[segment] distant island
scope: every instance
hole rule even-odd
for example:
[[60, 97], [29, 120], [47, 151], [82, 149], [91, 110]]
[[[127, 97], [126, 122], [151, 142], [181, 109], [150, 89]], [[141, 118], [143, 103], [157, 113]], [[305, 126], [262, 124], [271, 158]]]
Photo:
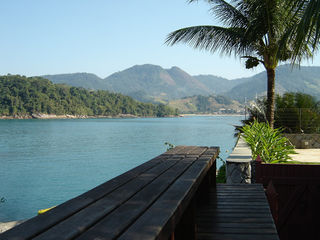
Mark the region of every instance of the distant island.
[[38, 118], [42, 119], [61, 118], [78, 118], [101, 117], [154, 117], [177, 116], [178, 111], [163, 104], [144, 103], [137, 101], [130, 97], [117, 93], [112, 93], [102, 90], [89, 90], [79, 87], [74, 87], [63, 84], [54, 84], [49, 80], [39, 77], [28, 77], [17, 75], [9, 75], [5, 76], [0, 76], [0, 119], [8, 119], [12, 118], [19, 119]]

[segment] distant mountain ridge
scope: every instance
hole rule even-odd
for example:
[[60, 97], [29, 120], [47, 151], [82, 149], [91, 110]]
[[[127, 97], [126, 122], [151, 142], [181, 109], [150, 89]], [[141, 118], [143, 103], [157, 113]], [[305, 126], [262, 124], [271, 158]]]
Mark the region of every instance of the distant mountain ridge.
[[[93, 74], [87, 73], [62, 74], [54, 75], [44, 75], [43, 77], [48, 79], [55, 83], [64, 83], [73, 86], [91, 89], [99, 89], [122, 93], [130, 96], [138, 100], [148, 102], [166, 102], [170, 100], [197, 95], [202, 95], [206, 96], [213, 95], [223, 95], [236, 100], [243, 102], [245, 97], [249, 100], [262, 95], [266, 95], [267, 83], [267, 77], [265, 71], [250, 77], [230, 80], [212, 75], [202, 75], [192, 76], [178, 67], [173, 67], [169, 69], [165, 69], [160, 66], [149, 64], [143, 65], [137, 65], [119, 72], [113, 74], [103, 79]], [[299, 91], [313, 95], [320, 98], [320, 67], [302, 67], [292, 69], [291, 65], [282, 65], [277, 68], [276, 73], [276, 91], [280, 93], [291, 91], [295, 92]]]
[[131, 96], [135, 96], [135, 93], [142, 91], [146, 93], [147, 97], [159, 98], [165, 100], [179, 98], [190, 95], [199, 94], [209, 94], [209, 89], [203, 84], [182, 70], [177, 67], [173, 67], [170, 69], [163, 69], [162, 67], [148, 64], [144, 65], [137, 65], [123, 71], [115, 73], [104, 79], [104, 80], [107, 85], [106, 89], [109, 90], [122, 93]]
[[72, 73], [68, 74], [47, 75], [40, 76], [47, 79], [53, 82], [54, 83], [63, 83], [71, 86], [87, 88], [88, 89], [100, 89], [103, 85], [103, 79], [100, 78], [94, 74], [90, 73]]
[[[285, 92], [301, 92], [315, 96], [320, 101], [320, 67], [316, 66], [301, 66], [300, 68], [296, 67], [292, 68], [292, 65], [283, 65], [276, 68], [276, 93], [281, 94]], [[233, 80], [240, 83], [227, 92], [223, 93], [223, 95], [228, 96], [232, 96], [232, 100], [233, 99], [243, 102], [245, 97], [249, 100], [261, 96], [266, 95], [267, 87], [267, 79], [266, 72], [262, 72], [251, 77]]]
[[243, 113], [244, 107], [237, 101], [231, 100], [227, 97], [223, 96], [216, 96], [212, 95], [208, 96], [204, 96], [198, 95], [199, 96], [186, 97], [181, 99], [169, 101], [168, 106], [174, 109], [178, 109], [180, 113], [189, 114], [199, 113], [206, 114], [210, 114], [214, 113], [227, 114]]

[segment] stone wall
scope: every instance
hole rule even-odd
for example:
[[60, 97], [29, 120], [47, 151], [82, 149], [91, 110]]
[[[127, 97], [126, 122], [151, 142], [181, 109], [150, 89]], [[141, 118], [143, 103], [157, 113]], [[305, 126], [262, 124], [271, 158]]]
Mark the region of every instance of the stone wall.
[[255, 161], [252, 161], [251, 153], [251, 149], [249, 147], [242, 138], [239, 138], [233, 151], [229, 156], [226, 161], [226, 174], [227, 184], [234, 184], [243, 183], [248, 184], [252, 183], [251, 179], [253, 178], [254, 172], [253, 173], [254, 168], [251, 164]]
[[299, 149], [316, 148], [320, 148], [320, 134], [284, 134], [285, 138], [286, 136], [294, 146]]

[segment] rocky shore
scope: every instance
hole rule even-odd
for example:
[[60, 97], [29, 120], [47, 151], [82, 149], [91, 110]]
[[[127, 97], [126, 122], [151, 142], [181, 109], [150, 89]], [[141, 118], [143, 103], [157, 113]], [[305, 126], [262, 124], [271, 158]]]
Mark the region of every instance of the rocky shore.
[[0, 119], [79, 119], [98, 118], [135, 118], [139, 117], [131, 114], [121, 114], [113, 116], [106, 116], [98, 115], [94, 116], [82, 115], [68, 115], [70, 114], [63, 115], [49, 114], [37, 113], [33, 113], [35, 114], [27, 115], [20, 115], [4, 116], [0, 116]]

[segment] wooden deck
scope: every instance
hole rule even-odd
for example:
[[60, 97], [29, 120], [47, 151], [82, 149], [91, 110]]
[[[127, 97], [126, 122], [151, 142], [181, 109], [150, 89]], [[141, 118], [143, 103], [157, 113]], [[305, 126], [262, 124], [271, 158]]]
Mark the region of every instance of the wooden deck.
[[271, 239], [278, 240], [268, 205], [261, 185], [215, 185], [216, 161], [219, 151], [217, 147], [205, 147], [179, 146], [77, 197], [66, 202], [43, 214], [33, 218], [0, 235], [0, 240], [89, 240], [93, 239], [98, 240], [116, 239], [129, 240], [162, 239], [166, 240], [211, 239], [226, 240], [230, 239], [257, 240]]
[[215, 188], [211, 188], [208, 203], [199, 206], [196, 217], [197, 231], [197, 239], [200, 240], [279, 240], [277, 233], [263, 188], [262, 184], [236, 184], [232, 185], [222, 184], [217, 184]]
[[199, 189], [201, 184], [207, 182], [208, 177], [211, 173], [215, 180], [215, 161], [220, 149], [216, 147], [193, 147], [179, 146], [97, 187], [83, 194], [60, 205], [55, 208], [24, 223], [0, 235], [0, 240], [22, 240], [27, 239], [46, 240], [97, 239], [101, 240], [106, 239], [167, 239], [174, 234], [177, 225]]

